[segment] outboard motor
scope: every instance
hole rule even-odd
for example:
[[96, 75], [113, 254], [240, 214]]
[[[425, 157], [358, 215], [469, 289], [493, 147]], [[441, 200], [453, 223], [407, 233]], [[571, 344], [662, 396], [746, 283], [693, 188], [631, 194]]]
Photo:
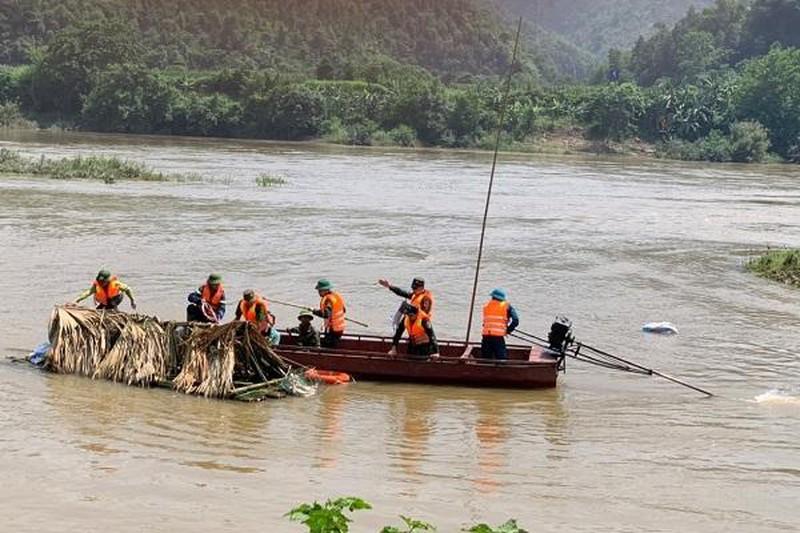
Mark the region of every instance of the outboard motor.
[[572, 333], [572, 323], [569, 319], [562, 315], [557, 315], [548, 334], [549, 349], [562, 354], [574, 340]]

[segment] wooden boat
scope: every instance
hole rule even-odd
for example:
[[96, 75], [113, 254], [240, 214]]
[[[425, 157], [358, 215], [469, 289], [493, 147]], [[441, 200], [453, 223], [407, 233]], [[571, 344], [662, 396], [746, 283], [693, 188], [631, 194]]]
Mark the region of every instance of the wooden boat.
[[480, 343], [470, 343], [467, 358], [461, 358], [465, 351], [465, 343], [456, 341], [439, 341], [440, 358], [427, 360], [414, 360], [405, 355], [405, 344], [401, 343], [396, 357], [387, 355], [393, 343], [391, 338], [365, 335], [345, 335], [336, 349], [304, 348], [295, 345], [296, 338], [284, 333], [276, 352], [290, 363], [326, 370], [350, 374], [358, 380], [457, 385], [478, 387], [536, 389], [555, 387], [562, 360], [546, 349], [538, 346], [508, 345], [509, 360], [504, 362], [480, 359]]

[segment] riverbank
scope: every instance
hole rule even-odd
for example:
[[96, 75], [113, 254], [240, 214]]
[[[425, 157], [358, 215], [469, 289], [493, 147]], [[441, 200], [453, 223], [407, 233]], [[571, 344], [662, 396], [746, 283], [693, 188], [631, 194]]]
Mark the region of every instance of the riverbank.
[[747, 263], [747, 269], [757, 275], [771, 280], [786, 284], [791, 286], [800, 288], [800, 250], [794, 249], [782, 249], [778, 250], [771, 250]]

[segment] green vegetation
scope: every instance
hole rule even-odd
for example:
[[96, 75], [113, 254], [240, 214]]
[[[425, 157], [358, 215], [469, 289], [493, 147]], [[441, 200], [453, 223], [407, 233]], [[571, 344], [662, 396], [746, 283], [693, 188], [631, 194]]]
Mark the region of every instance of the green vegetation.
[[50, 159], [43, 157], [36, 159], [29, 159], [16, 152], [5, 149], [0, 149], [0, 174], [30, 175], [43, 176], [55, 179], [83, 179], [100, 180], [106, 183], [113, 183], [119, 180], [165, 181], [170, 177], [139, 164], [114, 158], [93, 156], [58, 159]]
[[266, 174], [263, 174], [256, 177], [255, 181], [258, 186], [263, 188], [267, 188], [286, 184], [287, 180], [282, 176]]
[[760, 276], [776, 281], [788, 284], [796, 287], [800, 287], [800, 250], [783, 249], [781, 250], [771, 250], [747, 263], [747, 269]]
[[605, 55], [609, 49], [617, 48], [622, 49], [632, 47], [638, 36], [651, 34], [661, 25], [671, 25], [683, 16], [690, 7], [706, 7], [713, 3], [713, 0], [546, 0], [496, 0], [517, 15], [536, 22], [546, 29], [562, 36], [576, 45], [598, 55]]
[[678, 140], [663, 143], [659, 147], [659, 156], [675, 159], [720, 162], [740, 162], [744, 163], [763, 162], [768, 159], [768, 151], [770, 144], [768, 132], [759, 122], [736, 122], [731, 128], [730, 133], [726, 134], [718, 130], [712, 130], [706, 137], [690, 142]]
[[347, 533], [352, 519], [345, 513], [351, 513], [360, 510], [367, 510], [372, 508], [370, 504], [360, 498], [352, 497], [343, 497], [333, 500], [328, 500], [323, 504], [316, 502], [302, 504], [289, 511], [286, 516], [291, 520], [299, 522], [307, 526], [309, 533]]
[[735, 67], [741, 61], [767, 54], [773, 46], [800, 47], [800, 0], [717, 0], [713, 6], [703, 11], [692, 10], [672, 28], [662, 27], [650, 39], [640, 38], [631, 52], [626, 66], [632, 76], [642, 85], [651, 85], [666, 77], [676, 80], [691, 81], [704, 77], [710, 71]]
[[[180, 0], [180, 17], [162, 1], [65, 0], [74, 9], [66, 12], [51, 0], [34, 3], [17, 2], [0, 8], [0, 54], [19, 65], [0, 67], [0, 125], [22, 125], [25, 117], [35, 117], [39, 123], [65, 124], [93, 131], [294, 140], [319, 139], [348, 145], [386, 145], [492, 149], [500, 102], [500, 75], [509, 67], [510, 29], [479, 0], [446, 0], [433, 4], [414, 0], [401, 8], [379, 11], [385, 1], [350, 0], [313, 1], [301, 9], [291, 2], [280, 9], [270, 0], [259, 10], [253, 0], [235, 0], [239, 10], [194, 0]], [[725, 162], [800, 161], [800, 53], [797, 33], [783, 22], [800, 21], [800, 0], [753, 0], [752, 9], [735, 0], [719, 0], [703, 12], [692, 10], [671, 29], [663, 27], [628, 51], [610, 50], [607, 65], [596, 74], [593, 84], [552, 83], [564, 78], [542, 59], [543, 48], [532, 48], [530, 42], [549, 38], [534, 27], [526, 27], [529, 38], [516, 69], [501, 148], [533, 151], [548, 137], [586, 136], [594, 150], [613, 151], [616, 146], [655, 145], [661, 157]], [[44, 21], [33, 28], [28, 20]]]
[[418, 533], [428, 531], [436, 531], [436, 528], [432, 525], [428, 523], [401, 515], [400, 517], [404, 524], [403, 529], [393, 526], [387, 526], [382, 529], [380, 533]]
[[[328, 500], [322, 504], [317, 502], [301, 504], [290, 511], [285, 515], [291, 520], [299, 522], [307, 526], [309, 533], [348, 533], [352, 519], [349, 515], [356, 511], [372, 509], [371, 505], [362, 499], [354, 497], [344, 497], [333, 500]], [[428, 531], [433, 532], [437, 530], [432, 524], [404, 516], [400, 516], [404, 524], [403, 529], [393, 526], [387, 526], [381, 529], [381, 533], [420, 533]], [[462, 530], [469, 533], [527, 533], [525, 529], [520, 528], [515, 520], [510, 520], [504, 524], [495, 528], [485, 524], [479, 524]]]
[[[163, 69], [179, 66], [193, 71], [245, 67], [252, 69], [270, 69], [284, 74], [323, 79], [354, 79], [353, 72], [364, 65], [385, 60], [419, 66], [451, 80], [463, 80], [475, 76], [499, 74], [507, 69], [510, 57], [507, 43], [510, 31], [489, 2], [482, 0], [403, 0], [305, 0], [299, 3], [280, 0], [229, 0], [223, 3], [200, 0], [38, 0], [0, 3], [0, 64], [23, 64], [31, 61], [31, 48], [49, 44], [55, 35], [84, 21], [110, 22], [116, 19], [130, 21], [136, 33], [137, 50], [148, 68]], [[552, 37], [532, 37], [531, 49], [536, 52], [527, 55], [526, 62], [533, 74], [568, 75], [574, 72], [577, 49]]]
[[0, 128], [18, 129], [35, 129], [39, 126], [35, 122], [30, 120], [25, 117], [18, 103], [10, 101], [3, 102], [5, 103], [0, 103]]

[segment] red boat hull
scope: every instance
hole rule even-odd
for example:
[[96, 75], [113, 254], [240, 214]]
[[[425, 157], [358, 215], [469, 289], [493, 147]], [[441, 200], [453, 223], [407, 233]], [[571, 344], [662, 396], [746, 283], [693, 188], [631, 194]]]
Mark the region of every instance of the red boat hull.
[[366, 336], [344, 336], [336, 350], [300, 348], [295, 346], [294, 338], [284, 335], [276, 351], [290, 363], [325, 370], [348, 373], [358, 380], [438, 384], [500, 388], [538, 389], [555, 387], [559, 370], [559, 361], [545, 353], [543, 349], [536, 346], [509, 346], [509, 361], [501, 362], [480, 359], [480, 344], [469, 344], [469, 357], [461, 358], [465, 351], [465, 343], [439, 341], [440, 358], [422, 361], [410, 359], [404, 355], [405, 345], [401, 344], [398, 356], [386, 355], [392, 345], [389, 338]]

